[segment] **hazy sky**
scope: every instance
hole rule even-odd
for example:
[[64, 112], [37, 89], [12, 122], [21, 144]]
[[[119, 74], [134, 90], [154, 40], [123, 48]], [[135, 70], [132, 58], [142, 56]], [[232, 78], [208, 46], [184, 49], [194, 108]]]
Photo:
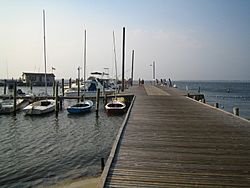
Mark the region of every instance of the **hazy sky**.
[[56, 68], [54, 72], [57, 78], [77, 78], [77, 66], [83, 66], [83, 37], [84, 29], [87, 29], [87, 74], [91, 71], [104, 71], [104, 67], [109, 69], [110, 74], [114, 74], [114, 58], [112, 38], [112, 31], [115, 30], [118, 65], [118, 73], [121, 74], [122, 28], [126, 26], [126, 78], [130, 77], [131, 71], [131, 57], [132, 49], [135, 49], [135, 57], [134, 78], [152, 79], [152, 69], [150, 65], [154, 60], [156, 64], [156, 78], [170, 78], [174, 80], [250, 80], [250, 0], [118, 0], [114, 1], [94, 0], [0, 0], [0, 78], [20, 78], [23, 72], [44, 72], [43, 43], [42, 10], [45, 9], [46, 14], [47, 69], [50, 73], [52, 66]]

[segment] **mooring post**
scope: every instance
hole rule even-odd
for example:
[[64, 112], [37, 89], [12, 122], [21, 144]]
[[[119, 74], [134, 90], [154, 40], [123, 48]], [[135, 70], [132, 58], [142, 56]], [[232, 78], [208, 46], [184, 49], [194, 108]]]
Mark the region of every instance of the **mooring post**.
[[30, 83], [30, 90], [32, 94], [33, 88], [33, 84], [31, 80]]
[[55, 100], [55, 104], [56, 102], [55, 107], [56, 117], [58, 117], [59, 106], [58, 105], [58, 82], [56, 82], [56, 90], [55, 95], [56, 93]]
[[71, 88], [72, 82], [70, 77], [69, 82], [69, 88]]
[[17, 88], [17, 84], [15, 80], [14, 85], [14, 102], [13, 106], [14, 110], [13, 108], [14, 112], [13, 110], [14, 115], [16, 115], [16, 102]]
[[101, 158], [101, 169], [103, 172], [105, 165], [104, 158]]
[[55, 97], [55, 91], [56, 85], [56, 81], [54, 79], [53, 83], [52, 92], [52, 96]]
[[99, 109], [99, 104], [100, 92], [100, 88], [98, 88], [96, 95], [96, 114], [98, 117]]
[[78, 88], [78, 99], [77, 99], [79, 103], [80, 99], [80, 79], [76, 79]]
[[217, 101], [214, 105], [214, 107], [219, 108], [219, 103]]
[[62, 77], [62, 96], [64, 96], [64, 79]]
[[62, 110], [63, 102], [63, 98], [61, 97], [59, 97], [60, 108], [60, 112]]
[[107, 104], [107, 94], [105, 94], [104, 97], [104, 102], [103, 100], [104, 106]]
[[4, 83], [4, 94], [6, 94], [6, 93], [7, 89], [6, 91], [7, 85], [7, 80], [5, 78]]
[[239, 116], [239, 108], [237, 107], [233, 107], [233, 114], [237, 116]]

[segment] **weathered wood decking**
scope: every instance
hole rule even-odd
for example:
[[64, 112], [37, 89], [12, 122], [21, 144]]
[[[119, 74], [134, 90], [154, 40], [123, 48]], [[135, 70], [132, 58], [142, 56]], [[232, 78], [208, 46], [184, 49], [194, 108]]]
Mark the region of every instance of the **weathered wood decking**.
[[136, 99], [127, 123], [124, 128], [119, 143], [117, 139], [117, 148], [112, 150], [111, 155], [108, 161], [110, 164], [106, 166], [101, 178], [100, 187], [141, 187], [250, 187], [250, 123], [239, 118], [211, 107], [199, 103], [187, 98], [176, 92], [172, 89], [164, 88], [165, 95], [160, 91], [151, 87], [147, 87], [148, 96], [142, 86], [135, 88]]

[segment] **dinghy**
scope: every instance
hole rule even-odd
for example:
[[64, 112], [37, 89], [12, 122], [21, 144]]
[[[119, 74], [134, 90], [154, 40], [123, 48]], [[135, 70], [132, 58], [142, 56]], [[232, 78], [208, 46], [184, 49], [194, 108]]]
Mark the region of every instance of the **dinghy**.
[[77, 103], [73, 105], [68, 107], [67, 110], [69, 113], [73, 114], [73, 113], [77, 114], [82, 113], [90, 112], [93, 105], [93, 102], [90, 100], [85, 100], [85, 101]]
[[[9, 114], [14, 112], [14, 100], [12, 99], [6, 99], [0, 102], [0, 114]], [[28, 105], [29, 102], [27, 100], [21, 99], [17, 99], [16, 102], [16, 111], [21, 109], [27, 105]]]
[[49, 113], [54, 111], [55, 109], [55, 104], [56, 104], [55, 100], [52, 100], [47, 99], [43, 100], [40, 100], [33, 103], [25, 107], [23, 110], [26, 115], [39, 115]]

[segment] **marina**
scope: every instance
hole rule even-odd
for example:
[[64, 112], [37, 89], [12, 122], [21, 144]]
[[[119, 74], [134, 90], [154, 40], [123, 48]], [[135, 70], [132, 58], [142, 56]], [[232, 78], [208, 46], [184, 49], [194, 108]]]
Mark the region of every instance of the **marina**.
[[[1, 130], [1, 140], [4, 144], [0, 150], [3, 157], [1, 176], [2, 183], [9, 187], [15, 187], [17, 179], [19, 185], [27, 186], [52, 185], [67, 179], [76, 179], [86, 176], [99, 176], [101, 172], [101, 159], [104, 159], [105, 167], [100, 179], [101, 187], [112, 187], [125, 182], [124, 186], [147, 185], [155, 186], [168, 185], [162, 183], [158, 176], [167, 178], [176, 174], [182, 174], [182, 179], [191, 176], [184, 172], [179, 172], [171, 165], [180, 165], [190, 170], [192, 165], [193, 172], [202, 171], [198, 165], [202, 165], [202, 169], [211, 165], [210, 170], [215, 162], [210, 161], [218, 155], [222, 159], [224, 150], [227, 155], [235, 152], [229, 149], [229, 145], [236, 145], [237, 152], [242, 150], [237, 146], [246, 148], [245, 142], [246, 136], [238, 138], [237, 134], [243, 129], [245, 135], [249, 134], [248, 126], [249, 122], [212, 106], [194, 100], [196, 94], [190, 92], [189, 99], [186, 91], [159, 85], [135, 85], [119, 95], [127, 99], [128, 113], [120, 116], [111, 116], [104, 111], [105, 98], [101, 98], [98, 115], [94, 112], [96, 107], [88, 113], [79, 115], [67, 113], [67, 108], [80, 98], [63, 99], [62, 107], [57, 116], [52, 113], [39, 116], [25, 116], [23, 111], [18, 111], [15, 116], [0, 114]], [[34, 166], [43, 169], [35, 171], [34, 176], [30, 174], [34, 169], [30, 165], [40, 160], [44, 161]], [[143, 169], [144, 163], [149, 170], [153, 164], [156, 169], [159, 163], [159, 170], [146, 173], [148, 169]], [[222, 139], [226, 138], [225, 133], [233, 136], [231, 141], [227, 139], [228, 144], [223, 144]], [[123, 150], [122, 142], [133, 144], [131, 149], [127, 148]], [[165, 165], [170, 165], [172, 171], [168, 173], [161, 161], [162, 159]], [[38, 93], [44, 88], [38, 87], [33, 87], [34, 93]], [[203, 153], [211, 155], [211, 159], [204, 158], [203, 166]], [[130, 160], [119, 163], [116, 169], [116, 164], [121, 158]], [[150, 182], [148, 174], [157, 174]], [[48, 87], [48, 94], [53, 94], [53, 87]], [[30, 87], [20, 87], [25, 92], [29, 91]], [[222, 153], [209, 153], [215, 149], [221, 151]], [[142, 181], [138, 176], [146, 178], [147, 182]], [[24, 169], [27, 173], [25, 177], [21, 175]], [[237, 161], [241, 164], [241, 157], [237, 156]], [[197, 164], [191, 162], [199, 157]], [[236, 127], [237, 132], [230, 132]], [[201, 146], [192, 144], [200, 142]], [[238, 177], [236, 173], [229, 176]], [[194, 148], [193, 152], [185, 151]], [[213, 137], [213, 143], [208, 139]], [[125, 135], [129, 136], [128, 143]], [[140, 159], [145, 153], [144, 160]], [[180, 179], [174, 184], [181, 183]], [[171, 154], [164, 154], [167, 150]], [[183, 152], [183, 159], [179, 160]], [[212, 169], [205, 173], [212, 173]], [[219, 131], [214, 131], [216, 126]], [[128, 133], [123, 132], [128, 128]], [[221, 168], [226, 168], [223, 163]], [[117, 175], [122, 175], [123, 180]], [[194, 182], [200, 185], [198, 180]], [[238, 185], [244, 186], [244, 182]], [[147, 109], [144, 105], [151, 107]], [[132, 166], [140, 168], [133, 169]], [[225, 157], [231, 160], [230, 156]], [[165, 122], [162, 126], [160, 122]], [[159, 135], [160, 133], [169, 135]], [[133, 138], [137, 144], [133, 143]], [[218, 145], [221, 141], [223, 145]], [[246, 170], [246, 165], [242, 172]], [[139, 172], [145, 173], [138, 175]], [[223, 125], [228, 127], [219, 127]], [[211, 127], [213, 132], [209, 131]], [[3, 93], [3, 88], [0, 89]]]
[[229, 187], [234, 188], [250, 186], [250, 88], [249, 65], [250, 1], [205, 0], [201, 1], [193, 0], [167, 1], [163, 0], [147, 1], [96, 2], [88, 1], [39, 1], [31, 2], [25, 0], [21, 2], [5, 1], [1, 4], [0, 64], [0, 188], [7, 188], [116, 188], [143, 187], [147, 188], [184, 187], [214, 188]]

